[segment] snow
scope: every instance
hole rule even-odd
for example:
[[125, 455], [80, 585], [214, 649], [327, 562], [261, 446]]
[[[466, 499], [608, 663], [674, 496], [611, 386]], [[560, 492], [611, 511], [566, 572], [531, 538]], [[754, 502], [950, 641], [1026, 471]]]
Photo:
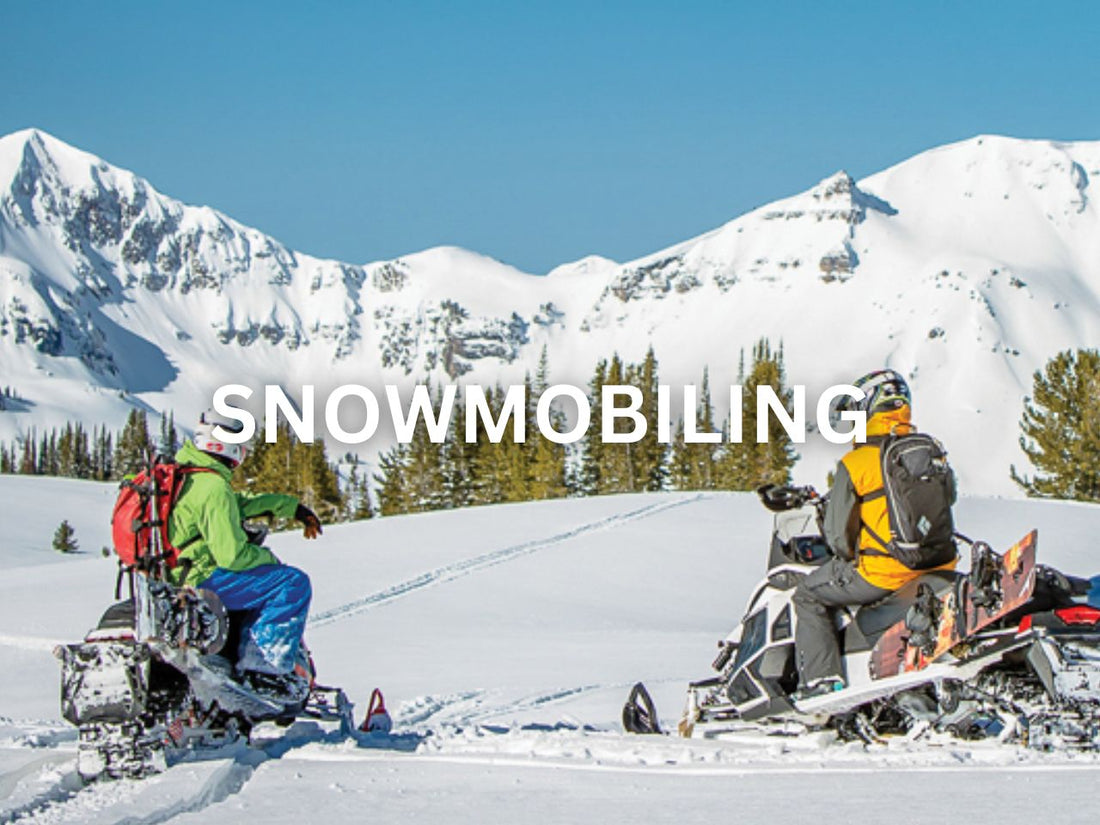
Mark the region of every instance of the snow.
[[[6, 502], [5, 511], [16, 516], [4, 519], [3, 550], [0, 554], [0, 570], [18, 566], [50, 564], [101, 555], [101, 547], [111, 546], [110, 525], [111, 511], [118, 492], [118, 484], [89, 482], [69, 479], [51, 479], [44, 484], [42, 479], [0, 475], [0, 500]], [[79, 547], [76, 553], [62, 554], [52, 548], [53, 535], [63, 519], [73, 526]], [[41, 490], [44, 494], [35, 496], [26, 494], [26, 490]]]
[[[807, 385], [810, 396], [884, 365], [903, 371], [912, 383], [917, 424], [944, 440], [965, 485], [991, 495], [1021, 495], [1007, 474], [1011, 463], [1028, 470], [1018, 443], [1018, 422], [1033, 373], [1060, 349], [1094, 346], [1100, 334], [1100, 216], [1089, 190], [1100, 169], [1100, 142], [1067, 143], [984, 136], [933, 149], [857, 182], [841, 171], [794, 196], [773, 202], [694, 238], [629, 263], [591, 256], [536, 276], [454, 246], [361, 265], [322, 260], [295, 251], [206, 207], [187, 206], [156, 191], [149, 183], [40, 131], [28, 130], [0, 138], [0, 330], [4, 376], [27, 400], [0, 415], [0, 439], [73, 419], [119, 427], [129, 409], [174, 410], [181, 425], [193, 419], [223, 383], [318, 385], [318, 398], [339, 383], [363, 383], [380, 393], [382, 385], [460, 380], [490, 384], [519, 382], [547, 347], [553, 381], [587, 386], [596, 361], [614, 352], [637, 362], [652, 344], [666, 384], [696, 383], [708, 366], [712, 388], [735, 382], [739, 356], [763, 335], [784, 346], [789, 381]], [[814, 435], [801, 448], [800, 474], [820, 482], [832, 461], [830, 447]], [[365, 450], [368, 461], [390, 444], [384, 432]], [[721, 420], [727, 394], [715, 390]]]
[[[748, 494], [650, 494], [506, 505], [383, 519], [329, 527], [318, 541], [307, 542], [294, 532], [271, 537], [280, 558], [310, 571], [315, 593], [308, 638], [323, 681], [344, 686], [363, 712], [371, 688], [382, 687], [395, 722], [393, 734], [355, 746], [302, 721], [286, 731], [264, 727], [253, 748], [231, 747], [189, 759], [150, 780], [79, 787], [72, 775], [75, 732], [57, 718], [58, 667], [49, 652], [51, 642], [79, 639], [110, 601], [116, 568], [112, 559], [36, 557], [37, 534], [50, 533], [56, 512], [82, 513], [89, 540], [109, 510], [108, 485], [38, 478], [2, 478], [0, 492], [12, 513], [29, 513], [19, 533], [0, 542], [0, 670], [10, 676], [0, 683], [0, 822], [163, 823], [295, 822], [315, 811], [327, 822], [395, 821], [678, 822], [732, 817], [745, 822], [801, 823], [823, 811], [852, 822], [879, 821], [885, 794], [891, 823], [926, 822], [929, 817], [1033, 824], [1041, 815], [1062, 822], [1090, 821], [1100, 756], [1045, 754], [992, 743], [893, 740], [873, 747], [838, 743], [828, 734], [781, 738], [750, 732], [711, 741], [621, 734], [617, 717], [630, 684], [639, 679], [651, 687], [666, 728], [678, 717], [687, 680], [707, 676], [717, 640], [734, 624], [764, 565], [771, 519]], [[1084, 576], [1100, 570], [1095, 547], [1100, 508], [1085, 504], [964, 498], [957, 509], [959, 529], [1002, 548], [1036, 526], [1040, 560]]]

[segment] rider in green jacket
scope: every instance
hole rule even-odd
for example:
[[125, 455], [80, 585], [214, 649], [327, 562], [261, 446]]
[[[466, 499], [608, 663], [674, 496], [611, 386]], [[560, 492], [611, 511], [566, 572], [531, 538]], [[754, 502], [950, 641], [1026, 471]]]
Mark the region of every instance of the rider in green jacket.
[[[179, 562], [191, 561], [185, 584], [197, 586], [208, 578], [216, 568], [236, 572], [279, 563], [271, 551], [265, 547], [250, 544], [242, 527], [242, 520], [270, 515], [284, 519], [295, 518], [299, 500], [291, 495], [269, 493], [254, 495], [234, 491], [230, 485], [233, 471], [222, 458], [202, 451], [188, 440], [175, 455], [178, 464], [212, 471], [188, 474], [169, 518], [169, 542], [176, 547], [184, 547]], [[185, 563], [176, 567], [177, 571], [187, 568]]]
[[293, 496], [280, 494], [251, 495], [235, 492], [230, 485], [233, 470], [245, 456], [245, 446], [224, 441], [214, 433], [218, 426], [229, 432], [239, 431], [239, 422], [208, 411], [200, 418], [193, 441], [186, 442], [176, 455], [177, 463], [206, 471], [188, 474], [169, 518], [169, 542], [182, 550], [176, 570], [187, 570], [183, 583], [215, 592], [228, 610], [240, 613], [243, 619], [236, 668], [243, 681], [258, 690], [303, 698], [309, 687], [309, 676], [300, 665], [299, 650], [312, 593], [308, 576], [297, 568], [282, 564], [269, 549], [249, 542], [241, 520], [269, 514], [279, 518], [293, 518], [303, 523], [305, 537], [312, 540], [322, 532], [318, 517]]

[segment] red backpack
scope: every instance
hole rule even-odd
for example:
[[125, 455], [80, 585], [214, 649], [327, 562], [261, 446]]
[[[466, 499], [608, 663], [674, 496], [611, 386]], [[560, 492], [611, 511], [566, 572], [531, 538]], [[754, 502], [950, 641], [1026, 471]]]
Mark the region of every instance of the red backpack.
[[[123, 480], [112, 515], [111, 524], [114, 549], [123, 565], [143, 569], [162, 560], [169, 570], [176, 566], [182, 548], [173, 547], [168, 538], [168, 524], [171, 511], [179, 495], [186, 476], [198, 472], [215, 472], [211, 469], [179, 465], [173, 461], [157, 461], [131, 479]], [[154, 528], [158, 530], [159, 542], [154, 540]]]

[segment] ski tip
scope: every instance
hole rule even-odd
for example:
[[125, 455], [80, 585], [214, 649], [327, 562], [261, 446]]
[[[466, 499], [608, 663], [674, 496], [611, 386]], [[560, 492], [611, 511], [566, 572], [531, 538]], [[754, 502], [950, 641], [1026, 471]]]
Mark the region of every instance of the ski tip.
[[633, 687], [623, 708], [622, 715], [622, 724], [626, 732], [638, 734], [660, 734], [661, 731], [657, 714], [653, 700], [643, 683], [638, 682]]
[[375, 688], [371, 695], [366, 716], [358, 729], [362, 733], [370, 735], [388, 735], [392, 730], [392, 719], [385, 706], [384, 698], [380, 689]]

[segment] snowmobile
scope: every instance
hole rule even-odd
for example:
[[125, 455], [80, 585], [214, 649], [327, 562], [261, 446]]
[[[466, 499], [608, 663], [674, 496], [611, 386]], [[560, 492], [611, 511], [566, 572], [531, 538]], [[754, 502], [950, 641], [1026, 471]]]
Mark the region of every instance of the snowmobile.
[[[722, 641], [712, 666], [717, 675], [691, 683], [677, 733], [685, 737], [714, 737], [746, 727], [784, 734], [831, 728], [843, 738], [876, 741], [887, 735], [921, 736], [932, 730], [967, 739], [993, 737], [1045, 749], [1100, 747], [1100, 610], [1095, 598], [1099, 579], [1080, 579], [1035, 563], [1038, 536], [1034, 531], [1003, 554], [957, 533], [959, 541], [970, 545], [970, 572], [931, 571], [876, 603], [836, 612], [846, 683], [840, 690], [799, 699], [794, 642], [798, 618], [791, 600], [800, 580], [831, 557], [822, 529], [826, 499], [812, 488], [768, 485], [757, 490], [763, 504], [775, 514], [766, 575], [752, 593], [740, 624]], [[636, 684], [623, 710], [623, 725], [629, 733], [661, 733], [656, 709], [643, 683]]]
[[[121, 567], [115, 598], [121, 595], [123, 577], [129, 578], [130, 598], [111, 605], [81, 643], [61, 645], [54, 651], [62, 665], [61, 709], [64, 718], [79, 728], [77, 770], [85, 782], [101, 778], [139, 778], [165, 769], [169, 758], [191, 749], [216, 747], [248, 738], [255, 725], [269, 721], [285, 726], [300, 718], [336, 723], [340, 737], [354, 736], [353, 706], [342, 689], [316, 684], [314, 664], [303, 641], [296, 670], [300, 678], [289, 681], [285, 690], [250, 685], [235, 678], [233, 664], [243, 616], [226, 610], [216, 594], [207, 590], [173, 586], [158, 565], [145, 565], [143, 569]], [[251, 543], [262, 543], [267, 528], [246, 523]]]

